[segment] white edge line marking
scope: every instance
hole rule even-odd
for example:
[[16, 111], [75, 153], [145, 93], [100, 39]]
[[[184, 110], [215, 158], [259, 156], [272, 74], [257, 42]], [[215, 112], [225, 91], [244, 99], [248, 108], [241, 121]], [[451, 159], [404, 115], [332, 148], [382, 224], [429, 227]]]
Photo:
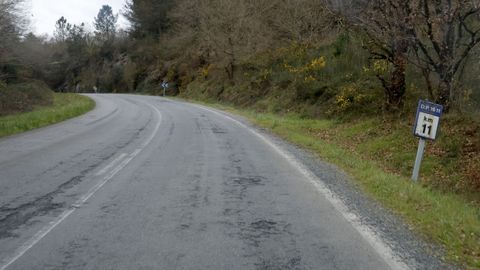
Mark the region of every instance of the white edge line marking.
[[366, 225], [362, 224], [361, 220], [355, 213], [351, 212], [339, 197], [332, 191], [310, 170], [296, 158], [291, 154], [274, 143], [265, 136], [249, 127], [237, 120], [225, 114], [201, 105], [190, 104], [204, 110], [214, 113], [227, 119], [246, 129], [253, 134], [262, 140], [290, 163], [294, 167], [309, 180], [309, 181], [334, 207], [370, 245], [380, 256], [391, 269], [397, 270], [410, 269], [394, 252], [378, 235], [373, 229]]
[[162, 122], [162, 115], [157, 108], [149, 104], [146, 104], [155, 111], [159, 117], [159, 120], [154, 130], [148, 139], [138, 148], [109, 173], [98, 183], [94, 186], [84, 195], [71, 206], [73, 207], [65, 211], [59, 216], [44, 227], [25, 243], [17, 249], [13, 256], [5, 260], [1, 265], [0, 270], [4, 270], [6, 269], [20, 258], [40, 241], [56, 227], [60, 224], [80, 207], [119, 172], [124, 168], [147, 146], [151, 143], [158, 131]]

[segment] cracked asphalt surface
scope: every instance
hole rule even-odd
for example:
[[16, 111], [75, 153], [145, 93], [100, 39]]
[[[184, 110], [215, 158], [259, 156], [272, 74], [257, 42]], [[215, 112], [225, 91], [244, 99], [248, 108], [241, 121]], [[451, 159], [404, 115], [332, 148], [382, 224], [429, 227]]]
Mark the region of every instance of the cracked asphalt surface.
[[[97, 103], [96, 109], [86, 115], [56, 125], [0, 140], [0, 269], [282, 269], [390, 269], [389, 265], [379, 254], [323, 195], [316, 190], [288, 161], [247, 129], [220, 115], [190, 104], [153, 97], [126, 95], [90, 95]], [[379, 235], [408, 267], [413, 269], [449, 269], [427, 250], [436, 248], [422, 242], [398, 219], [359, 194], [339, 170], [272, 136], [262, 133], [304, 163], [370, 227]]]

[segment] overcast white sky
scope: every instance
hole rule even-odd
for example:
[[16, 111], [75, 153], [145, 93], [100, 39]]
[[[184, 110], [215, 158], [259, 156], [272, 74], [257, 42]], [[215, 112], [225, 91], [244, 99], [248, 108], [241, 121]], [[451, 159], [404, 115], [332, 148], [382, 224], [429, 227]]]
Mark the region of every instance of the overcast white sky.
[[[89, 29], [93, 29], [93, 21], [102, 5], [110, 5], [115, 13], [120, 13], [124, 8], [126, 0], [31, 0], [28, 4], [30, 13], [29, 19], [30, 18], [32, 29], [36, 34], [47, 34], [52, 36], [55, 28], [55, 23], [62, 15], [72, 24], [78, 24], [85, 22]], [[119, 14], [119, 25], [124, 28], [127, 24], [127, 21]]]

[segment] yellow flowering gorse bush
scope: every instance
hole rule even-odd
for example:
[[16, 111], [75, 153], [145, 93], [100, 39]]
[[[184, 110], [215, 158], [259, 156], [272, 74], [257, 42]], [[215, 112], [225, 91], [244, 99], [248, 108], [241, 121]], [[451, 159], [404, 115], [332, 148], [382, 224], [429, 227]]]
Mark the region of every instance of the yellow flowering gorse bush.
[[361, 93], [356, 84], [350, 84], [343, 87], [342, 87], [340, 92], [335, 98], [336, 112], [343, 112], [348, 110], [354, 106], [357, 105], [361, 105], [367, 100], [367, 96], [366, 95]]
[[215, 66], [212, 64], [208, 64], [210, 65], [201, 68], [200, 71], [201, 76], [203, 76], [203, 78], [207, 78], [209, 76], [211, 69]]

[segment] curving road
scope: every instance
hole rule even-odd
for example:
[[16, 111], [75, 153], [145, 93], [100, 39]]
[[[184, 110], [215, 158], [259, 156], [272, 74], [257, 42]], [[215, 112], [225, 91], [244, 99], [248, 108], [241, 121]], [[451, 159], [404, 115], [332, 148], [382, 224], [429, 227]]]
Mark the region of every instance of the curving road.
[[300, 162], [266, 135], [231, 116], [200, 106], [153, 97], [126, 95], [90, 95], [97, 103], [96, 109], [81, 117], [39, 130], [0, 140], [0, 269], [279, 269], [397, 269], [408, 268], [397, 253], [371, 230], [358, 222], [358, 217], [346, 210], [345, 205], [336, 197]]

